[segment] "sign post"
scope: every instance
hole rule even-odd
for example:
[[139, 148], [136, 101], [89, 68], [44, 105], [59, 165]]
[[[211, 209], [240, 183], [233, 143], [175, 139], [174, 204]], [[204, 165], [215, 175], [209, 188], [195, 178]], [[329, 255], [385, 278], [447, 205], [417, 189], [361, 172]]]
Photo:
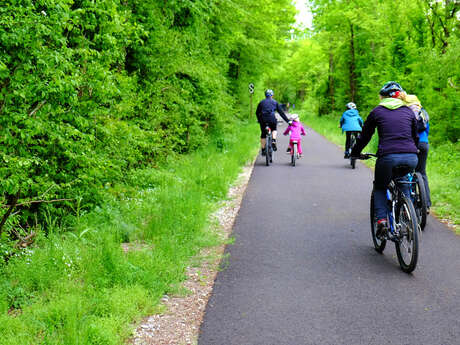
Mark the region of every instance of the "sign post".
[[254, 84], [252, 83], [251, 82], [248, 86], [249, 91], [250, 95], [250, 117], [252, 116], [253, 112], [253, 98], [254, 88]]

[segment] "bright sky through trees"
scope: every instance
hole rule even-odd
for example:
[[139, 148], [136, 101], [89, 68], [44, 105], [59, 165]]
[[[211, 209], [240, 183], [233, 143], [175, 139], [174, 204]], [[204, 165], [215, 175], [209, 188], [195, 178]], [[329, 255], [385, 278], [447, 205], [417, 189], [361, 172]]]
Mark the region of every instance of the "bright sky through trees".
[[300, 28], [311, 28], [312, 24], [312, 14], [309, 8], [308, 4], [306, 0], [295, 0], [293, 1], [295, 4], [296, 8], [299, 12], [296, 16], [296, 25]]

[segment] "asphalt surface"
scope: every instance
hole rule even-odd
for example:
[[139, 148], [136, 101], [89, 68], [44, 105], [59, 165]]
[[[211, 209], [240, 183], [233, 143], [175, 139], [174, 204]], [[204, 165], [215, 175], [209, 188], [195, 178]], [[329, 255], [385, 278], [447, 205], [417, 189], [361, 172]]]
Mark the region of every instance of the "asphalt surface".
[[373, 249], [369, 221], [369, 199], [373, 177], [371, 171], [358, 161], [356, 170], [352, 170], [340, 149], [309, 129], [303, 142], [304, 156], [294, 168], [289, 165], [290, 157], [284, 153], [288, 139], [279, 135], [279, 148], [273, 165], [267, 168], [262, 157], [258, 157], [234, 227], [234, 244], [227, 246], [228, 259], [217, 277], [200, 332], [198, 345], [250, 345], [313, 344], [380, 345], [384, 344], [411, 345], [460, 345], [460, 236], [430, 216], [422, 238], [418, 267], [411, 275], [400, 270], [393, 244], [389, 242], [382, 256]]

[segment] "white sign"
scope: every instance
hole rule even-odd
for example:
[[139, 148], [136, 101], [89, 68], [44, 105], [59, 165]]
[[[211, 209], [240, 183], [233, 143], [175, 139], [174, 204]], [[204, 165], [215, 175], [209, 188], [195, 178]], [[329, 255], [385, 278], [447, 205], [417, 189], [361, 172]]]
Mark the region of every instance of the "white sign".
[[249, 93], [253, 94], [254, 92], [254, 84], [252, 83], [251, 82], [248, 86], [249, 90]]

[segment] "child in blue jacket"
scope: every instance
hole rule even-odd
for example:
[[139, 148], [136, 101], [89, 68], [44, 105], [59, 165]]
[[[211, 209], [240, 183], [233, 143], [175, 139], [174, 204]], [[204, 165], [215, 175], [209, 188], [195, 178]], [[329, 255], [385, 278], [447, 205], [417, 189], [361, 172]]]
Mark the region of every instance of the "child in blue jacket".
[[362, 131], [363, 121], [359, 114], [358, 110], [356, 108], [356, 103], [351, 102], [346, 105], [347, 109], [342, 115], [340, 122], [340, 126], [342, 129], [342, 133], [345, 132], [346, 136], [345, 151], [344, 158], [349, 158], [351, 149], [350, 146], [350, 138], [352, 133], [358, 134]]

